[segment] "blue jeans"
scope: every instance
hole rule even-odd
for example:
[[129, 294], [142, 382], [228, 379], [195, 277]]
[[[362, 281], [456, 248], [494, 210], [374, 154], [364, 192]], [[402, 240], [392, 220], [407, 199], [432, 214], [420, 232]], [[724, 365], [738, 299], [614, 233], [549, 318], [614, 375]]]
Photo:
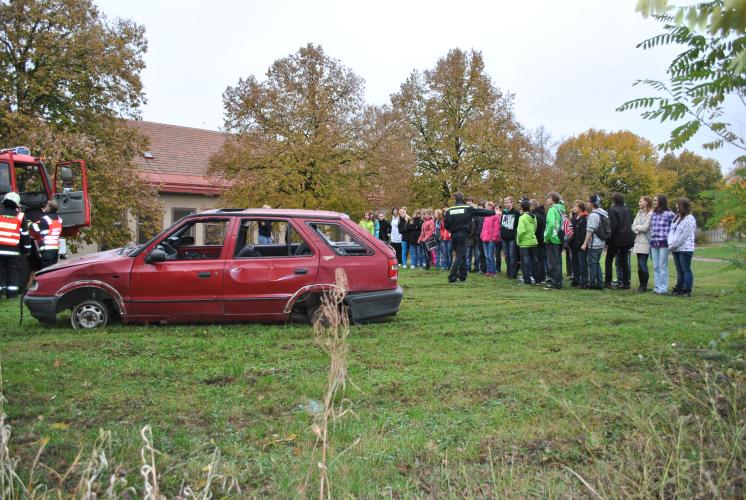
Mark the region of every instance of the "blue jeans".
[[502, 267], [502, 241], [498, 241], [496, 242], [495, 243], [495, 251], [496, 267], [496, 271], [497, 273], [501, 273]]
[[413, 256], [414, 251], [412, 247], [408, 242], [403, 240], [401, 244], [402, 246], [402, 261], [401, 263], [403, 267], [407, 267], [408, 255], [408, 251], [409, 253], [410, 262], [414, 263], [414, 254]]
[[649, 279], [648, 254], [643, 254], [637, 253], [638, 273], [638, 277], [641, 288], [647, 288], [647, 286]]
[[587, 250], [588, 262], [588, 269], [589, 273], [588, 284], [590, 288], [604, 288], [604, 280], [600, 262], [603, 249], [602, 248], [594, 249], [591, 248]]
[[654, 277], [654, 290], [658, 293], [666, 293], [668, 289], [668, 247], [658, 248], [650, 246], [650, 255], [653, 261]]
[[[476, 272], [480, 271], [480, 263], [481, 245], [481, 241], [477, 241], [471, 246], [467, 246], [467, 271], [471, 271]], [[473, 267], [471, 266], [473, 261]]]
[[487, 241], [483, 243], [486, 261], [486, 272], [489, 274], [496, 274], [495, 248], [495, 241]]
[[258, 244], [261, 245], [271, 245], [272, 243], [272, 237], [263, 236], [259, 235], [258, 238]]
[[673, 252], [674, 263], [677, 271], [677, 280], [675, 289], [682, 291], [691, 292], [693, 285], [693, 275], [691, 267], [693, 252], [689, 251], [690, 252]]
[[517, 278], [518, 266], [518, 247], [515, 240], [506, 240], [508, 241], [503, 241], [502, 246], [505, 255], [505, 259], [507, 270], [507, 278]]
[[417, 245], [412, 245], [413, 249], [414, 260], [413, 267], [424, 267], [425, 264], [424, 255], [422, 244], [415, 244]]
[[587, 286], [588, 284], [588, 252], [579, 248], [571, 250], [571, 255], [573, 279], [573, 283], [582, 287]]
[[525, 284], [531, 284], [531, 277], [534, 276], [534, 281], [536, 281], [534, 274], [534, 270], [538, 265], [536, 247], [532, 247], [528, 248], [520, 248], [521, 262], [521, 268], [523, 276], [523, 280]]
[[452, 261], [452, 245], [450, 240], [445, 241], [441, 240], [438, 245], [437, 260], [437, 267], [443, 269], [450, 269]]

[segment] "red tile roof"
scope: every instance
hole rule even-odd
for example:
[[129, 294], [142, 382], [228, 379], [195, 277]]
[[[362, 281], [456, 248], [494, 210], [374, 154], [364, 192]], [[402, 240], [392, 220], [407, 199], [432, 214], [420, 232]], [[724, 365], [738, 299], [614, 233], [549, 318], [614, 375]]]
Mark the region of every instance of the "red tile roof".
[[149, 139], [149, 151], [154, 158], [145, 158], [142, 153], [133, 160], [139, 168], [144, 179], [157, 186], [159, 192], [217, 195], [223, 191], [225, 184], [208, 175], [209, 159], [219, 151], [226, 139], [226, 134], [216, 131], [144, 121], [134, 120], [128, 122]]

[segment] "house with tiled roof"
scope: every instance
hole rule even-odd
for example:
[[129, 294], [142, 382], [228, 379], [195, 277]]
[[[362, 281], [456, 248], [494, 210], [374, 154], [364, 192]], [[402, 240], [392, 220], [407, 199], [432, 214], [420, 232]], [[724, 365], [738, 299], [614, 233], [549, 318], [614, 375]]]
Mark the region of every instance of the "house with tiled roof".
[[[225, 141], [225, 134], [216, 131], [144, 121], [130, 121], [131, 125], [149, 139], [149, 149], [140, 153], [134, 160], [143, 179], [155, 187], [163, 207], [163, 227], [167, 227], [182, 217], [190, 214], [218, 207], [218, 198], [225, 186], [208, 175], [209, 159], [219, 151]], [[139, 242], [147, 241], [149, 235], [143, 234], [138, 230], [137, 238]]]
[[[156, 189], [163, 209], [162, 218], [162, 227], [167, 227], [179, 219], [190, 214], [218, 207], [218, 199], [226, 185], [208, 175], [210, 158], [219, 151], [225, 141], [226, 134], [215, 131], [153, 122], [132, 120], [129, 123], [148, 139], [149, 145], [147, 150], [138, 153], [133, 159], [142, 178]], [[144, 243], [152, 236], [141, 231], [139, 221], [132, 219], [130, 223], [137, 242]], [[77, 255], [99, 251], [101, 248], [96, 244], [88, 245], [84, 244], [78, 247]]]

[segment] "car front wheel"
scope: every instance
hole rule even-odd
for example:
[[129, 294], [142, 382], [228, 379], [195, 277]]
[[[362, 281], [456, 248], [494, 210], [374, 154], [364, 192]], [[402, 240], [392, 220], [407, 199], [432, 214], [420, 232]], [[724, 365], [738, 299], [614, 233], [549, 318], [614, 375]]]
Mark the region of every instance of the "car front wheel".
[[91, 299], [86, 299], [75, 306], [72, 311], [71, 320], [73, 328], [78, 329], [89, 329], [105, 327], [109, 319], [109, 312], [107, 306], [103, 303], [97, 300]]

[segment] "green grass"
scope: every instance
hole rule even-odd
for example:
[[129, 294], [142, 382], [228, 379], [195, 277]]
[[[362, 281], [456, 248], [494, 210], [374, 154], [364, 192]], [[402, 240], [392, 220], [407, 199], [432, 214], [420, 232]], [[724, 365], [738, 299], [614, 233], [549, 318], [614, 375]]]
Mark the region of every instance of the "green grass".
[[[394, 320], [354, 327], [350, 336], [349, 377], [359, 389], [346, 386], [356, 416], [348, 416], [333, 428], [331, 440], [336, 455], [360, 437], [360, 442], [331, 465], [333, 496], [480, 494], [487, 484], [500, 483], [508, 493], [546, 496], [586, 494], [586, 490], [566, 467], [594, 476], [594, 464], [615, 451], [628, 428], [623, 414], [676, 406], [662, 372], [671, 359], [695, 359], [703, 353], [711, 354], [723, 331], [742, 339], [746, 316], [745, 271], [723, 271], [725, 264], [695, 262], [695, 288], [693, 298], [662, 297], [625, 291], [548, 290], [472, 275], [465, 284], [447, 285], [444, 272], [403, 270], [400, 281], [406, 293], [400, 314]], [[79, 449], [92, 444], [100, 428], [112, 431], [113, 458], [132, 483], [137, 483], [141, 426], [151, 424], [164, 488], [173, 493], [184, 477], [196, 477], [217, 446], [228, 469], [251, 495], [293, 496], [307, 473], [314, 441], [311, 416], [299, 409], [310, 399], [320, 399], [326, 382], [327, 358], [314, 344], [311, 327], [300, 325], [258, 325], [113, 326], [98, 332], [72, 331], [67, 318], [54, 328], [43, 327], [29, 317], [18, 327], [18, 304], [0, 302], [0, 345], [8, 421], [13, 426], [12, 450], [30, 464], [42, 438], [50, 438], [41, 460], [56, 471], [67, 467]], [[745, 343], [735, 342], [726, 359], [734, 360]]]
[[733, 259], [737, 253], [746, 251], [746, 243], [733, 242], [719, 245], [705, 246], [697, 248], [694, 256], [701, 257], [723, 259]]

